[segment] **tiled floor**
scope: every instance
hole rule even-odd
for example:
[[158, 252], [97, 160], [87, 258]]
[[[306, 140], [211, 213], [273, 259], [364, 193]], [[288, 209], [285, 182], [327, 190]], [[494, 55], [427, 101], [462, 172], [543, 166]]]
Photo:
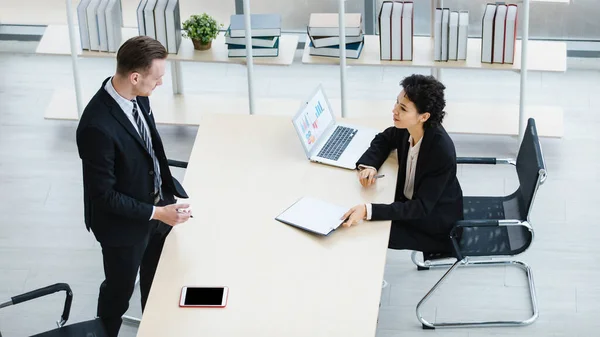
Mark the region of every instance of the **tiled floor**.
[[[560, 105], [565, 109], [563, 139], [541, 139], [549, 174], [547, 183], [541, 187], [531, 219], [536, 232], [536, 239], [531, 249], [522, 256], [533, 268], [539, 299], [540, 319], [530, 327], [423, 331], [415, 315], [415, 305], [442, 274], [443, 270], [417, 272], [405, 251], [388, 251], [385, 279], [390, 283], [383, 291], [377, 337], [438, 335], [455, 337], [512, 336], [592, 336], [597, 334], [600, 291], [596, 277], [600, 276], [599, 248], [600, 230], [593, 210], [599, 204], [600, 170], [600, 115], [597, 107], [600, 84], [598, 70], [570, 70], [562, 74], [529, 73], [527, 103]], [[95, 315], [98, 286], [102, 279], [101, 257], [98, 245], [83, 224], [80, 165], [74, 140], [76, 123], [43, 120], [43, 112], [55, 87], [72, 87], [70, 58], [13, 53], [0, 53], [0, 215], [0, 302], [22, 292], [57, 282], [68, 282], [73, 289], [74, 299], [70, 323], [90, 319]], [[423, 309], [430, 320], [522, 318], [528, 316], [526, 285], [521, 270], [501, 269], [458, 270]], [[301, 64], [299, 56], [291, 67], [255, 67], [256, 96], [301, 99], [321, 82], [331, 97], [339, 97], [339, 68], [331, 66], [313, 66]], [[449, 101], [518, 102], [519, 74], [511, 72], [469, 71], [448, 70], [442, 73]], [[26, 336], [53, 328], [62, 310], [63, 294], [56, 294], [36, 301], [0, 310], [0, 330], [3, 336]], [[247, 93], [246, 69], [238, 65], [185, 63], [182, 68], [185, 91], [239, 96]], [[364, 67], [348, 68], [348, 94], [355, 98], [394, 99], [402, 76], [415, 72], [427, 73], [425, 69]], [[517, 179], [511, 167], [464, 167], [458, 173], [465, 195], [508, 194], [516, 187]], [[518, 142], [512, 137], [453, 135], [459, 155], [514, 156]], [[170, 158], [187, 160], [197, 131], [195, 127], [159, 126]], [[114, 71], [114, 61], [107, 59], [79, 59], [83, 87], [94, 89]], [[140, 315], [139, 298], [135, 295], [129, 314]], [[135, 336], [135, 327], [123, 326], [121, 336]], [[169, 74], [159, 91], [171, 92]], [[283, 115], [292, 115], [297, 107], [290, 107]], [[390, 111], [372, 111], [374, 115], [388, 114]], [[181, 177], [185, 172], [177, 169], [176, 175]]]

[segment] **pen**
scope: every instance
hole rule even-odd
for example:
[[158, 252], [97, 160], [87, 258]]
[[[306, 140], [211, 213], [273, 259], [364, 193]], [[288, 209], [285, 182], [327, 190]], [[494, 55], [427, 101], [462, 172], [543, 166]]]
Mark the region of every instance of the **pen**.
[[381, 178], [385, 177], [385, 174], [381, 174], [379, 175], [375, 175], [374, 178]]
[[[177, 209], [177, 212], [180, 213], [185, 213], [187, 212], [181, 209]], [[193, 218], [193, 215], [190, 215], [190, 218]]]

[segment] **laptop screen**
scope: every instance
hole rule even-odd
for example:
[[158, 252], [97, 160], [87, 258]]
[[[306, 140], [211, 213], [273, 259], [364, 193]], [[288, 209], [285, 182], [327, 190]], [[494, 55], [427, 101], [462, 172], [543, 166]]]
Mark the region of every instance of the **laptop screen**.
[[330, 125], [334, 122], [333, 115], [327, 100], [321, 87], [320, 87], [295, 116], [293, 122], [296, 129], [299, 134], [307, 153], [309, 153], [320, 138]]

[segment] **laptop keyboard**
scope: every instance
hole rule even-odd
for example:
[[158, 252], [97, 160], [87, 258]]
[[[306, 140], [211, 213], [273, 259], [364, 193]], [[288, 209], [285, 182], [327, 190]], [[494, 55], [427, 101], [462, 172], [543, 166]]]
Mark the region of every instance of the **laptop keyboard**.
[[318, 155], [319, 157], [336, 161], [341, 155], [355, 135], [358, 130], [342, 126], [337, 126], [331, 137], [329, 138], [327, 142], [321, 150]]

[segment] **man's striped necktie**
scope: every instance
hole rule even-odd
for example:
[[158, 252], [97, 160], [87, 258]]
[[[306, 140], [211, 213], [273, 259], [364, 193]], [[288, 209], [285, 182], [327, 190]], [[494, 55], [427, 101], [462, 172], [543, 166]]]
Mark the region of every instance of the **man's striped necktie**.
[[139, 113], [136, 100], [134, 99], [130, 101], [133, 103], [133, 115], [139, 131], [140, 136], [144, 143], [148, 152], [151, 156], [153, 161], [154, 167], [154, 191], [159, 193], [160, 199], [164, 198], [162, 195], [161, 184], [160, 165], [154, 152], [151, 140], [149, 134], [149, 132], [142, 121], [142, 118]]

